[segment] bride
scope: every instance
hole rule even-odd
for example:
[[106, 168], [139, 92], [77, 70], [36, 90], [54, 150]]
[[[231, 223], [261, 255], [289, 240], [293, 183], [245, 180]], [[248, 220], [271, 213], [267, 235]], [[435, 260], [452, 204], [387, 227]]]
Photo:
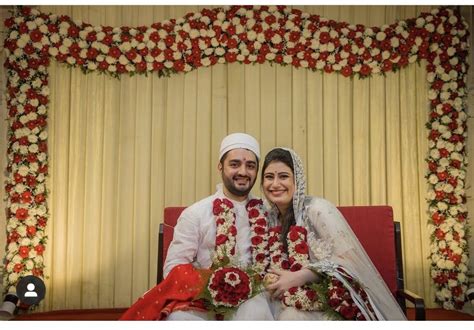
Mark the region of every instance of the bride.
[[276, 320], [311, 320], [326, 319], [326, 314], [322, 312], [316, 293], [308, 284], [322, 282], [329, 277], [335, 293], [343, 291], [350, 294], [349, 304], [337, 306], [338, 299], [328, 301], [333, 309], [338, 308], [340, 314], [348, 314], [346, 318], [373, 320], [406, 320], [405, 316], [383, 280], [344, 218], [334, 205], [324, 199], [305, 195], [305, 179], [301, 160], [292, 149], [275, 148], [266, 155], [262, 171], [262, 188], [265, 196], [272, 208], [269, 213], [270, 236], [269, 240], [271, 264], [267, 288], [273, 300]]

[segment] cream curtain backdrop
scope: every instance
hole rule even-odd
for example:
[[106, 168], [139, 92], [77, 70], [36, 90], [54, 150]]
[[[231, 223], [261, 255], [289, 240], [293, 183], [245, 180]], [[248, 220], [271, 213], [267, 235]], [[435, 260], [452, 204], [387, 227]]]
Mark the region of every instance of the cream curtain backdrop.
[[[96, 74], [83, 75], [79, 70], [71, 70], [53, 61], [50, 67], [51, 102], [49, 112], [50, 191], [49, 202], [51, 217], [48, 224], [49, 240], [46, 251], [47, 295], [41, 310], [88, 308], [127, 307], [155, 283], [158, 229], [164, 206], [187, 205], [212, 193], [219, 178], [217, 170], [218, 147], [222, 137], [231, 132], [244, 131], [253, 135], [261, 142], [262, 155], [275, 146], [293, 147], [304, 161], [308, 179], [308, 194], [324, 197], [338, 205], [366, 205], [389, 204], [394, 208], [395, 218], [402, 223], [406, 288], [423, 295], [429, 306], [434, 307], [428, 256], [429, 248], [425, 195], [427, 189], [425, 157], [428, 149], [426, 124], [428, 112], [426, 72], [424, 65], [412, 65], [396, 74], [362, 80], [286, 67], [263, 65], [220, 65], [166, 78], [147, 76], [123, 77], [119, 80]], [[95, 25], [128, 26], [146, 25], [201, 9], [201, 6], [148, 7], [142, 6], [39, 6], [41, 11], [68, 15]], [[297, 8], [337, 20], [376, 26], [416, 16], [421, 12], [431, 10], [431, 6], [311, 6]], [[2, 232], [0, 243], [4, 246], [5, 238]], [[259, 187], [253, 191], [260, 196]], [[5, 150], [5, 140], [0, 146]]]

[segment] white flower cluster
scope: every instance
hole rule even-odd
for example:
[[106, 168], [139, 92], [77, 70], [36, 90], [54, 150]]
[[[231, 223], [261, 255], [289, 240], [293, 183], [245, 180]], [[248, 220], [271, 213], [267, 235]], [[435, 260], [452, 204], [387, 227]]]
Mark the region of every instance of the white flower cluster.
[[[311, 299], [308, 295], [308, 288], [302, 287], [298, 287], [296, 288], [292, 288], [292, 290], [288, 290], [284, 292], [282, 302], [285, 306], [295, 307], [300, 310], [307, 311], [314, 311], [321, 310], [322, 304], [319, 300], [315, 298]], [[317, 295], [313, 290], [315, 297], [317, 297]]]

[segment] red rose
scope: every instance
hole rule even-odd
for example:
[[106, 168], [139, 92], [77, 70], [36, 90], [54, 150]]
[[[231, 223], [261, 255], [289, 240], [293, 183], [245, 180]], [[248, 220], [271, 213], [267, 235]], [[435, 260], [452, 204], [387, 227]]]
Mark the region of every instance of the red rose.
[[298, 270], [302, 269], [302, 265], [298, 263], [293, 263], [295, 264], [291, 265], [290, 271], [293, 272], [300, 271]]
[[448, 173], [445, 171], [437, 173], [437, 176], [440, 181], [442, 181], [446, 180], [447, 176], [448, 178]]
[[21, 194], [21, 202], [23, 203], [27, 203], [31, 202], [32, 198], [32, 195], [30, 191], [26, 191]]
[[278, 263], [280, 261], [281, 257], [280, 255], [277, 255], [272, 257], [272, 262], [274, 263]]
[[364, 66], [363, 64], [360, 70], [360, 74], [364, 76], [368, 76], [371, 72], [372, 70], [368, 65], [364, 64]]
[[45, 197], [44, 194], [39, 194], [35, 196], [35, 202], [37, 203], [41, 203], [45, 201]]
[[42, 255], [45, 249], [44, 245], [40, 244], [36, 246], [35, 245], [34, 249], [37, 253], [38, 255]]
[[227, 199], [223, 199], [222, 203], [223, 202], [229, 209], [232, 209], [234, 207], [233, 203], [229, 200]]
[[46, 225], [47, 221], [47, 219], [43, 217], [39, 217], [38, 220], [38, 226], [43, 227], [43, 229]]
[[258, 236], [255, 236], [251, 238], [252, 245], [257, 245], [262, 243], [263, 241], [262, 237]]
[[260, 262], [264, 260], [265, 258], [265, 254], [261, 253], [257, 254], [255, 257], [256, 261]]
[[289, 234], [288, 236], [291, 241], [294, 242], [300, 238], [299, 233], [295, 230], [290, 230]]
[[265, 234], [265, 228], [263, 227], [257, 226], [254, 228], [254, 232], [259, 235], [261, 235]]
[[352, 68], [348, 65], [347, 65], [341, 70], [341, 74], [345, 77], [347, 77], [351, 76], [352, 72]]
[[121, 54], [121, 52], [119, 48], [117, 47], [111, 47], [109, 50], [108, 55], [114, 58], [119, 58]]
[[258, 219], [257, 219], [255, 223], [257, 223], [255, 224], [262, 227], [266, 227], [267, 223], [265, 218], [260, 218]]
[[236, 227], [232, 225], [232, 226], [229, 227], [229, 232], [232, 236], [236, 236], [237, 232], [237, 231]]
[[268, 240], [268, 244], [271, 245], [272, 245], [276, 242], [278, 242], [278, 237], [274, 236], [270, 237]]
[[460, 264], [461, 260], [461, 255], [457, 254], [453, 254], [449, 259], [454, 262], [454, 263], [456, 266]]
[[330, 307], [335, 308], [340, 304], [340, 299], [336, 298], [332, 298], [328, 300], [328, 303]]
[[343, 305], [342, 307], [341, 305], [340, 313], [344, 318], [349, 320], [354, 319], [357, 313], [357, 309], [351, 306], [347, 306]]
[[296, 294], [298, 287], [292, 287], [288, 289], [288, 292], [292, 295]]
[[301, 254], [307, 254], [309, 250], [308, 249], [308, 244], [307, 246], [306, 242], [301, 242], [295, 246], [295, 252]]
[[43, 34], [38, 30], [40, 29], [36, 29], [30, 32], [30, 39], [34, 42], [40, 42], [43, 36]]
[[259, 211], [256, 209], [251, 209], [248, 214], [249, 218], [255, 218], [259, 216]]
[[288, 270], [290, 267], [290, 265], [288, 261], [287, 260], [283, 260], [281, 264], [282, 269]]
[[330, 37], [329, 33], [327, 32], [321, 32], [319, 37], [320, 41], [321, 44], [325, 44], [329, 42], [331, 38]]
[[16, 263], [18, 264], [15, 264], [14, 269], [13, 268], [14, 272], [19, 273], [23, 270], [24, 266], [24, 265], [20, 263]]
[[221, 206], [221, 202], [223, 202], [219, 199], [215, 199], [213, 203], [213, 214], [215, 215], [219, 215], [223, 210]]
[[18, 208], [15, 214], [17, 219], [21, 221], [26, 219], [28, 216], [28, 210], [23, 208]]
[[225, 243], [228, 239], [226, 235], [221, 234], [216, 236], [216, 245], [221, 245]]
[[30, 235], [30, 237], [35, 235], [36, 233], [36, 227], [34, 226], [27, 226], [27, 233], [29, 237]]
[[432, 217], [433, 222], [437, 225], [439, 225], [444, 222], [445, 218], [437, 212], [433, 214]]
[[19, 251], [19, 255], [23, 258], [27, 258], [29, 255], [29, 247], [25, 246], [20, 246]]
[[79, 35], [79, 30], [76, 26], [72, 26], [70, 27], [69, 27], [68, 31], [68, 35], [71, 37], [78, 37]]
[[33, 268], [32, 273], [34, 276], [41, 277], [43, 276], [43, 271], [41, 269], [37, 268]]
[[439, 149], [440, 156], [443, 158], [444, 158], [448, 157], [450, 153], [449, 152], [447, 149], [443, 148]]
[[444, 238], [446, 234], [442, 231], [442, 230], [438, 228], [437, 230], [436, 228], [435, 235], [439, 240], [445, 239]]
[[308, 289], [305, 293], [309, 300], [314, 301], [317, 296], [316, 292], [313, 290]]

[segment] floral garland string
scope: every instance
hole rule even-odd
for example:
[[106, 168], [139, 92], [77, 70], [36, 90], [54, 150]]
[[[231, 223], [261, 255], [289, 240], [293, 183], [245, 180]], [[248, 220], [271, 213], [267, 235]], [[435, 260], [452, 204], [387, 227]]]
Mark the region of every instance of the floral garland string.
[[[352, 298], [350, 293], [344, 286], [342, 282], [331, 276], [324, 275], [322, 282], [314, 287], [311, 285], [306, 285], [298, 287], [292, 287], [283, 293], [282, 303], [287, 306], [294, 307], [300, 310], [309, 311], [323, 311], [327, 313], [330, 318], [339, 318], [347, 320], [367, 320]], [[301, 226], [291, 226], [287, 235], [288, 249], [288, 257], [283, 253], [284, 249], [281, 239], [281, 226], [270, 228], [269, 248], [270, 252], [270, 267], [274, 269], [287, 269], [291, 271], [297, 271], [309, 265], [309, 247], [307, 241], [307, 229]], [[338, 268], [338, 272], [345, 277], [357, 294], [359, 294], [364, 301], [365, 307], [373, 312], [372, 308], [365, 292], [357, 282], [341, 268]]]
[[[213, 202], [213, 211], [216, 221], [215, 255], [213, 257], [213, 265], [220, 265], [211, 274], [207, 288], [209, 292], [212, 305], [216, 310], [227, 307], [233, 308], [238, 306], [252, 296], [253, 292], [252, 280], [245, 271], [235, 266], [239, 264], [235, 253], [237, 229], [235, 224], [236, 218], [233, 202], [225, 198], [216, 198]], [[263, 210], [263, 204], [262, 200], [256, 199], [251, 199], [246, 206], [249, 220], [251, 236], [252, 270], [262, 278], [269, 264], [266, 249], [268, 242], [266, 214]]]
[[[270, 257], [270, 268], [275, 269], [285, 269], [293, 272], [301, 269], [309, 264], [309, 248], [306, 242], [307, 236], [307, 231], [304, 227], [298, 226], [292, 226], [288, 233], [288, 255], [284, 254], [284, 248], [281, 239], [281, 226], [277, 226], [270, 229], [269, 245]], [[287, 306], [294, 307], [300, 310], [309, 311], [321, 310], [322, 306], [318, 298], [317, 292], [308, 286], [301, 286], [299, 287], [292, 287], [283, 293], [282, 303]]]
[[462, 308], [467, 287], [468, 245], [465, 237], [467, 216], [465, 185], [466, 165], [466, 84], [468, 44], [467, 25], [459, 13], [448, 8], [435, 9], [419, 16], [379, 27], [369, 27], [331, 20], [282, 6], [233, 6], [209, 9], [146, 26], [134, 27], [93, 26], [62, 15], [45, 14], [27, 7], [20, 8], [5, 23], [8, 35], [5, 40], [7, 78], [7, 102], [9, 118], [7, 181], [5, 185], [7, 206], [7, 240], [4, 281], [5, 291], [15, 285], [20, 277], [31, 274], [43, 276], [44, 262], [42, 256], [46, 240], [45, 227], [48, 219], [47, 196], [45, 180], [48, 175], [47, 142], [47, 108], [49, 101], [48, 72], [50, 58], [87, 72], [95, 71], [112, 75], [156, 73], [160, 76], [189, 71], [219, 63], [262, 63], [266, 62], [338, 73], [345, 77], [357, 76], [362, 78], [397, 70], [417, 61], [426, 60], [428, 71], [430, 115], [427, 125], [429, 132], [428, 180], [430, 188], [428, 193], [431, 239], [431, 275], [437, 288], [435, 300], [447, 309]]

